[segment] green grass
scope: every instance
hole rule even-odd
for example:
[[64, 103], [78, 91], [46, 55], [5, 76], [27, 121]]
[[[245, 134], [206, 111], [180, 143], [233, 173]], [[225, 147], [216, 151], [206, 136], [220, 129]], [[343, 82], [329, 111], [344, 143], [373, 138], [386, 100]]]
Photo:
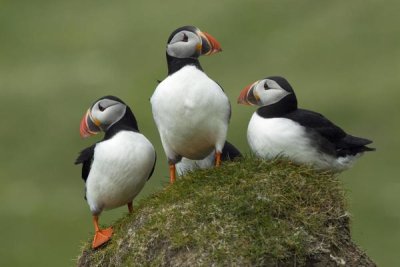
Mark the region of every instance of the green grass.
[[[158, 80], [166, 76], [165, 43], [171, 31], [180, 25], [193, 24], [215, 36], [222, 46], [223, 52], [214, 56], [201, 58], [202, 65], [208, 74], [222, 85], [232, 104], [232, 117], [227, 138], [245, 153], [249, 151], [246, 139], [246, 127], [254, 109], [234, 104], [240, 90], [249, 83], [269, 75], [283, 75], [289, 79], [296, 91], [301, 107], [319, 111], [351, 133], [373, 139], [378, 151], [364, 156], [352, 169], [339, 176], [348, 192], [349, 209], [353, 219], [353, 237], [380, 266], [399, 266], [400, 260], [397, 256], [400, 243], [400, 185], [398, 177], [398, 158], [400, 130], [398, 100], [400, 96], [400, 32], [398, 11], [400, 3], [396, 1], [359, 0], [326, 2], [308, 0], [192, 1], [169, 1], [167, 6], [163, 1], [87, 1], [61, 0], [13, 1], [2, 0], [0, 4], [0, 109], [1, 119], [0, 140], [0, 225], [3, 240], [8, 240], [0, 248], [0, 266], [54, 266], [54, 261], [60, 267], [73, 265], [82, 240], [93, 230], [90, 212], [83, 198], [84, 185], [80, 178], [80, 169], [72, 163], [81, 149], [95, 142], [96, 138], [82, 141], [79, 137], [79, 122], [85, 111], [94, 100], [104, 95], [115, 94], [131, 106], [137, 117], [141, 131], [153, 142], [159, 156], [155, 172], [138, 199], [162, 189], [168, 180], [168, 170], [158, 134], [152, 118], [149, 100]], [[122, 216], [126, 209], [122, 208], [102, 213], [101, 222], [109, 224]]]
[[304, 265], [313, 257], [330, 254], [345, 260], [350, 267], [361, 261], [353, 259], [347, 246], [342, 245], [349, 234], [346, 230], [348, 221], [343, 186], [336, 176], [327, 172], [317, 172], [306, 166], [298, 166], [284, 160], [264, 161], [253, 158], [246, 158], [239, 161], [224, 164], [221, 168], [196, 171], [185, 176], [173, 185], [141, 201], [135, 209], [135, 213], [124, 217], [114, 224], [115, 234], [110, 243], [95, 251], [90, 248], [90, 240], [85, 247], [81, 264], [87, 266], [178, 266], [249, 266]]

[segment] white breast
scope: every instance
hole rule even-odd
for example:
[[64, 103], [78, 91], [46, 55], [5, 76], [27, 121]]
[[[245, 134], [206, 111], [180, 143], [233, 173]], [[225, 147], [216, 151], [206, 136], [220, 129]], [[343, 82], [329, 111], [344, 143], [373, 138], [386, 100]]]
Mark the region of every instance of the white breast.
[[86, 191], [87, 201], [93, 214], [99, 213], [104, 209], [110, 209], [124, 205], [131, 201], [140, 192], [148, 178], [155, 161], [155, 151], [151, 143], [142, 134], [129, 131], [121, 131], [111, 138], [96, 145], [90, 173], [86, 182]]
[[279, 156], [286, 157], [295, 162], [302, 164], [310, 164], [319, 169], [332, 169], [338, 171], [345, 169], [351, 166], [353, 159], [347, 158], [337, 158], [319, 151], [307, 134], [305, 128], [296, 122], [285, 118], [262, 118], [256, 113], [254, 113], [249, 123], [248, 128], [247, 137], [249, 145], [253, 153], [258, 157], [270, 159]]
[[168, 77], [158, 85], [151, 99], [153, 116], [160, 134], [164, 149], [167, 155], [171, 159], [178, 155], [193, 159], [200, 159], [205, 157], [215, 148], [222, 150], [226, 138], [230, 108], [229, 100], [217, 83], [212, 80], [203, 72], [192, 66], [187, 66]]

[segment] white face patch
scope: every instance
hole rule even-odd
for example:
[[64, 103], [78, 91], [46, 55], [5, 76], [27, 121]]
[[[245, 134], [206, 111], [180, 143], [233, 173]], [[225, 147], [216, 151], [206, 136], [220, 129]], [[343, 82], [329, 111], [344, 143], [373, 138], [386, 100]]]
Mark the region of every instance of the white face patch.
[[200, 44], [201, 46], [201, 38], [196, 34], [192, 32], [183, 30], [185, 31], [181, 31], [174, 35], [170, 42], [168, 43], [167, 47], [167, 51], [168, 55], [179, 58], [188, 58], [193, 57], [196, 53], [196, 49]]
[[273, 80], [266, 79], [259, 81], [254, 87], [254, 93], [257, 94], [260, 100], [258, 101], [264, 106], [266, 106], [271, 105], [278, 102], [286, 96], [290, 94], [291, 93], [285, 90], [276, 82]]
[[90, 114], [93, 119], [98, 121], [102, 124], [100, 126], [105, 130], [107, 129], [115, 123], [119, 121], [124, 115], [126, 111], [126, 105], [123, 104], [117, 101], [109, 99], [102, 99], [94, 104], [91, 110]]

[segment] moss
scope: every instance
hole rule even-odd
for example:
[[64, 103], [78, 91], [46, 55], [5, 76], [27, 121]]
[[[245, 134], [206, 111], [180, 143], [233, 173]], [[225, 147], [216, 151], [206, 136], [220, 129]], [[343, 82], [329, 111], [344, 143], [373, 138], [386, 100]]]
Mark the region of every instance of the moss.
[[[358, 264], [369, 259], [350, 241], [348, 226], [348, 216], [346, 211], [344, 191], [340, 182], [334, 174], [327, 172], [317, 172], [307, 166], [299, 166], [283, 160], [263, 161], [253, 158], [244, 158], [239, 161], [226, 163], [220, 168], [195, 171], [181, 178], [172, 186], [168, 186], [163, 190], [140, 202], [135, 209], [136, 212], [121, 219], [114, 224], [115, 234], [111, 242], [93, 252], [88, 241], [78, 262], [79, 266], [190, 266], [203, 265], [232, 266], [307, 265], [335, 266], [343, 261]], [[351, 257], [347, 255], [349, 250], [354, 252]]]

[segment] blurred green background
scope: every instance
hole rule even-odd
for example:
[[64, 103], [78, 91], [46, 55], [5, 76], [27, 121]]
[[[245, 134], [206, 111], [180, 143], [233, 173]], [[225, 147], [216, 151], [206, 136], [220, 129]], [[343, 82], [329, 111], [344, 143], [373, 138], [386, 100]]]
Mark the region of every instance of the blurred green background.
[[[349, 208], [352, 215], [352, 234], [359, 245], [381, 266], [400, 266], [398, 254], [400, 243], [400, 179], [398, 174], [400, 126], [399, 122], [400, 72], [400, 2], [371, 0], [335, 1], [217, 1], [213, 0], [193, 1], [66, 1], [11, 1], [0, 1], [0, 111], [2, 124], [0, 134], [0, 176], [0, 228], [2, 240], [0, 247], [0, 266], [73, 266], [82, 243], [92, 237], [93, 228], [89, 209], [83, 198], [84, 186], [80, 176], [80, 167], [72, 165], [77, 153], [100, 138], [80, 139], [78, 130], [81, 117], [94, 100], [106, 94], [116, 94], [131, 106], [137, 117], [141, 131], [153, 142], [159, 155], [157, 169], [140, 198], [161, 188], [168, 182], [166, 161], [151, 114], [149, 98], [157, 84], [156, 80], [166, 76], [165, 47], [168, 36], [176, 27], [192, 24], [211, 34], [219, 40], [224, 51], [214, 56], [201, 58], [201, 63], [208, 74], [223, 86], [232, 103], [233, 115], [228, 138], [244, 152], [249, 152], [245, 137], [248, 121], [255, 108], [236, 105], [236, 99], [241, 89], [251, 82], [270, 75], [286, 76], [296, 90], [301, 107], [319, 111], [351, 133], [373, 139], [377, 152], [365, 155], [352, 169], [340, 175], [348, 192]], [[125, 207], [102, 214], [101, 223], [109, 224], [126, 212]]]

